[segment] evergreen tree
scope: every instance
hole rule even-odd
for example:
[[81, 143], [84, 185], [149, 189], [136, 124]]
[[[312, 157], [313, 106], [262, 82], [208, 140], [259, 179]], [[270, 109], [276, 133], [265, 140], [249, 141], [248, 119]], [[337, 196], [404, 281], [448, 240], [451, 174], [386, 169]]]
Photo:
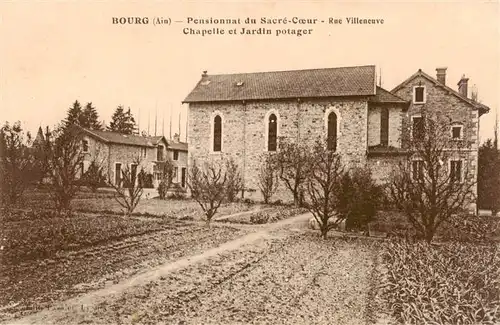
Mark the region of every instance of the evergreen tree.
[[108, 130], [124, 134], [136, 134], [136, 127], [135, 120], [131, 114], [130, 107], [126, 112], [122, 105], [118, 106], [113, 115], [109, 127], [108, 125]]
[[76, 124], [80, 125], [81, 124], [82, 114], [82, 108], [78, 100], [76, 100], [73, 104], [68, 110], [67, 118], [64, 122], [64, 123], [66, 127], [70, 125]]
[[95, 130], [101, 130], [102, 126], [99, 120], [98, 114], [95, 107], [93, 107], [91, 102], [88, 102], [82, 112], [81, 117], [81, 126], [87, 128]]
[[500, 153], [496, 146], [497, 140], [488, 139], [479, 149], [478, 166], [478, 207], [484, 209], [491, 209], [495, 213], [500, 210]]

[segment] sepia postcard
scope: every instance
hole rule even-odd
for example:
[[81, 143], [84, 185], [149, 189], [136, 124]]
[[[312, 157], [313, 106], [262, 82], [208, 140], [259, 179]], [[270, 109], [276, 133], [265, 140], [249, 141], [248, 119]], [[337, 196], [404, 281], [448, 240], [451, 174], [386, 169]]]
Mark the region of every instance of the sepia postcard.
[[498, 141], [500, 98], [500, 2], [496, 1], [161, 1], [11, 1], [0, 3], [0, 324], [500, 324], [500, 151]]

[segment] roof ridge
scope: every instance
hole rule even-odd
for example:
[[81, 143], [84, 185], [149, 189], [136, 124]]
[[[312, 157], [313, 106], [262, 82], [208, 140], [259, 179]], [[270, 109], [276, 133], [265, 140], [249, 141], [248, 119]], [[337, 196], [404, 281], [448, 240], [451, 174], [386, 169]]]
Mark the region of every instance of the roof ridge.
[[405, 99], [393, 93], [393, 92], [386, 89], [380, 86], [376, 86], [376, 87], [381, 89], [382, 90], [387, 92], [393, 96], [405, 102], [407, 102], [409, 101]]
[[312, 68], [304, 69], [282, 70], [261, 71], [251, 72], [241, 72], [229, 73], [211, 74], [207, 74], [206, 77], [217, 76], [241, 75], [256, 74], [276, 73], [285, 72], [290, 72], [309, 71], [330, 70], [344, 69], [353, 68], [374, 67], [375, 69], [375, 65], [371, 64], [373, 65], [369, 65], [347, 66], [340, 67], [320, 68]]

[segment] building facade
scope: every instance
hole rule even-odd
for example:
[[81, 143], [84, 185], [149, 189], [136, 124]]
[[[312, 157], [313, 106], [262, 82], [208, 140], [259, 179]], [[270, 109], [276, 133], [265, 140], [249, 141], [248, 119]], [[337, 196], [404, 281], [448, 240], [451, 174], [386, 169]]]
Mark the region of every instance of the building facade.
[[127, 166], [130, 170], [136, 169], [137, 171], [144, 170], [147, 174], [151, 174], [153, 178], [153, 186], [156, 188], [164, 175], [162, 167], [164, 162], [170, 157], [174, 166], [174, 183], [179, 184], [181, 189], [185, 189], [186, 185], [186, 176], [181, 176], [187, 174], [187, 144], [174, 140], [169, 142], [162, 136], [150, 136], [128, 135], [107, 131], [92, 130], [79, 127], [81, 140], [81, 147], [84, 157], [81, 167], [81, 174], [87, 171], [91, 163], [94, 162], [103, 167], [106, 176], [109, 182], [117, 185], [123, 172]]
[[[390, 92], [376, 85], [375, 65], [338, 68], [239, 74], [209, 75], [204, 72], [201, 79], [183, 103], [189, 103], [188, 128], [189, 160], [208, 161], [231, 157], [237, 162], [242, 172], [248, 194], [255, 193], [260, 197], [258, 186], [258, 173], [264, 156], [275, 151], [282, 137], [311, 146], [319, 138], [329, 138], [329, 146], [340, 154], [344, 162], [352, 165], [369, 166], [376, 180], [384, 182], [395, 164], [404, 157], [407, 136], [412, 117], [420, 107], [413, 100], [413, 87], [425, 78], [427, 83], [426, 93], [427, 104], [445, 102], [451, 110], [457, 109], [464, 125], [464, 135], [476, 142], [475, 150], [477, 159], [477, 137], [478, 119], [482, 111], [471, 101], [460, 97], [456, 91], [446, 89], [441, 95], [439, 91], [439, 82], [420, 71]], [[439, 98], [433, 98], [439, 92]], [[456, 102], [461, 105], [455, 108]], [[280, 193], [287, 191], [280, 189]]]

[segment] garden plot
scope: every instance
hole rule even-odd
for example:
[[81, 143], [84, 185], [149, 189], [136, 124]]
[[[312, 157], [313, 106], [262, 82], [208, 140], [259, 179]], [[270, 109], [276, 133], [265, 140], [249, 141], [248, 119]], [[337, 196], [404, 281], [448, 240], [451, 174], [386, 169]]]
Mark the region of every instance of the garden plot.
[[369, 317], [370, 289], [373, 285], [371, 275], [374, 264], [374, 247], [359, 241], [331, 240], [325, 242], [314, 235], [301, 235], [283, 236], [276, 232], [273, 239], [259, 241], [221, 254], [167, 275], [144, 286], [127, 289], [124, 293], [110, 298], [85, 312], [66, 313], [57, 323], [115, 323], [128, 324], [132, 323], [149, 324], [233, 324], [252, 323], [281, 324], [285, 323], [330, 324], [361, 324]]
[[3, 255], [0, 267], [0, 286], [2, 290], [0, 297], [0, 321], [31, 313], [50, 306], [55, 302], [85, 292], [97, 289], [131, 275], [141, 270], [157, 266], [162, 263], [214, 247], [244, 234], [246, 230], [240, 230], [226, 226], [216, 226], [208, 231], [203, 224], [187, 223], [170, 219], [151, 219], [147, 221], [115, 216], [92, 216], [76, 215], [70, 218], [40, 218], [36, 219], [25, 216], [18, 221], [12, 221], [5, 217], [2, 229]]

